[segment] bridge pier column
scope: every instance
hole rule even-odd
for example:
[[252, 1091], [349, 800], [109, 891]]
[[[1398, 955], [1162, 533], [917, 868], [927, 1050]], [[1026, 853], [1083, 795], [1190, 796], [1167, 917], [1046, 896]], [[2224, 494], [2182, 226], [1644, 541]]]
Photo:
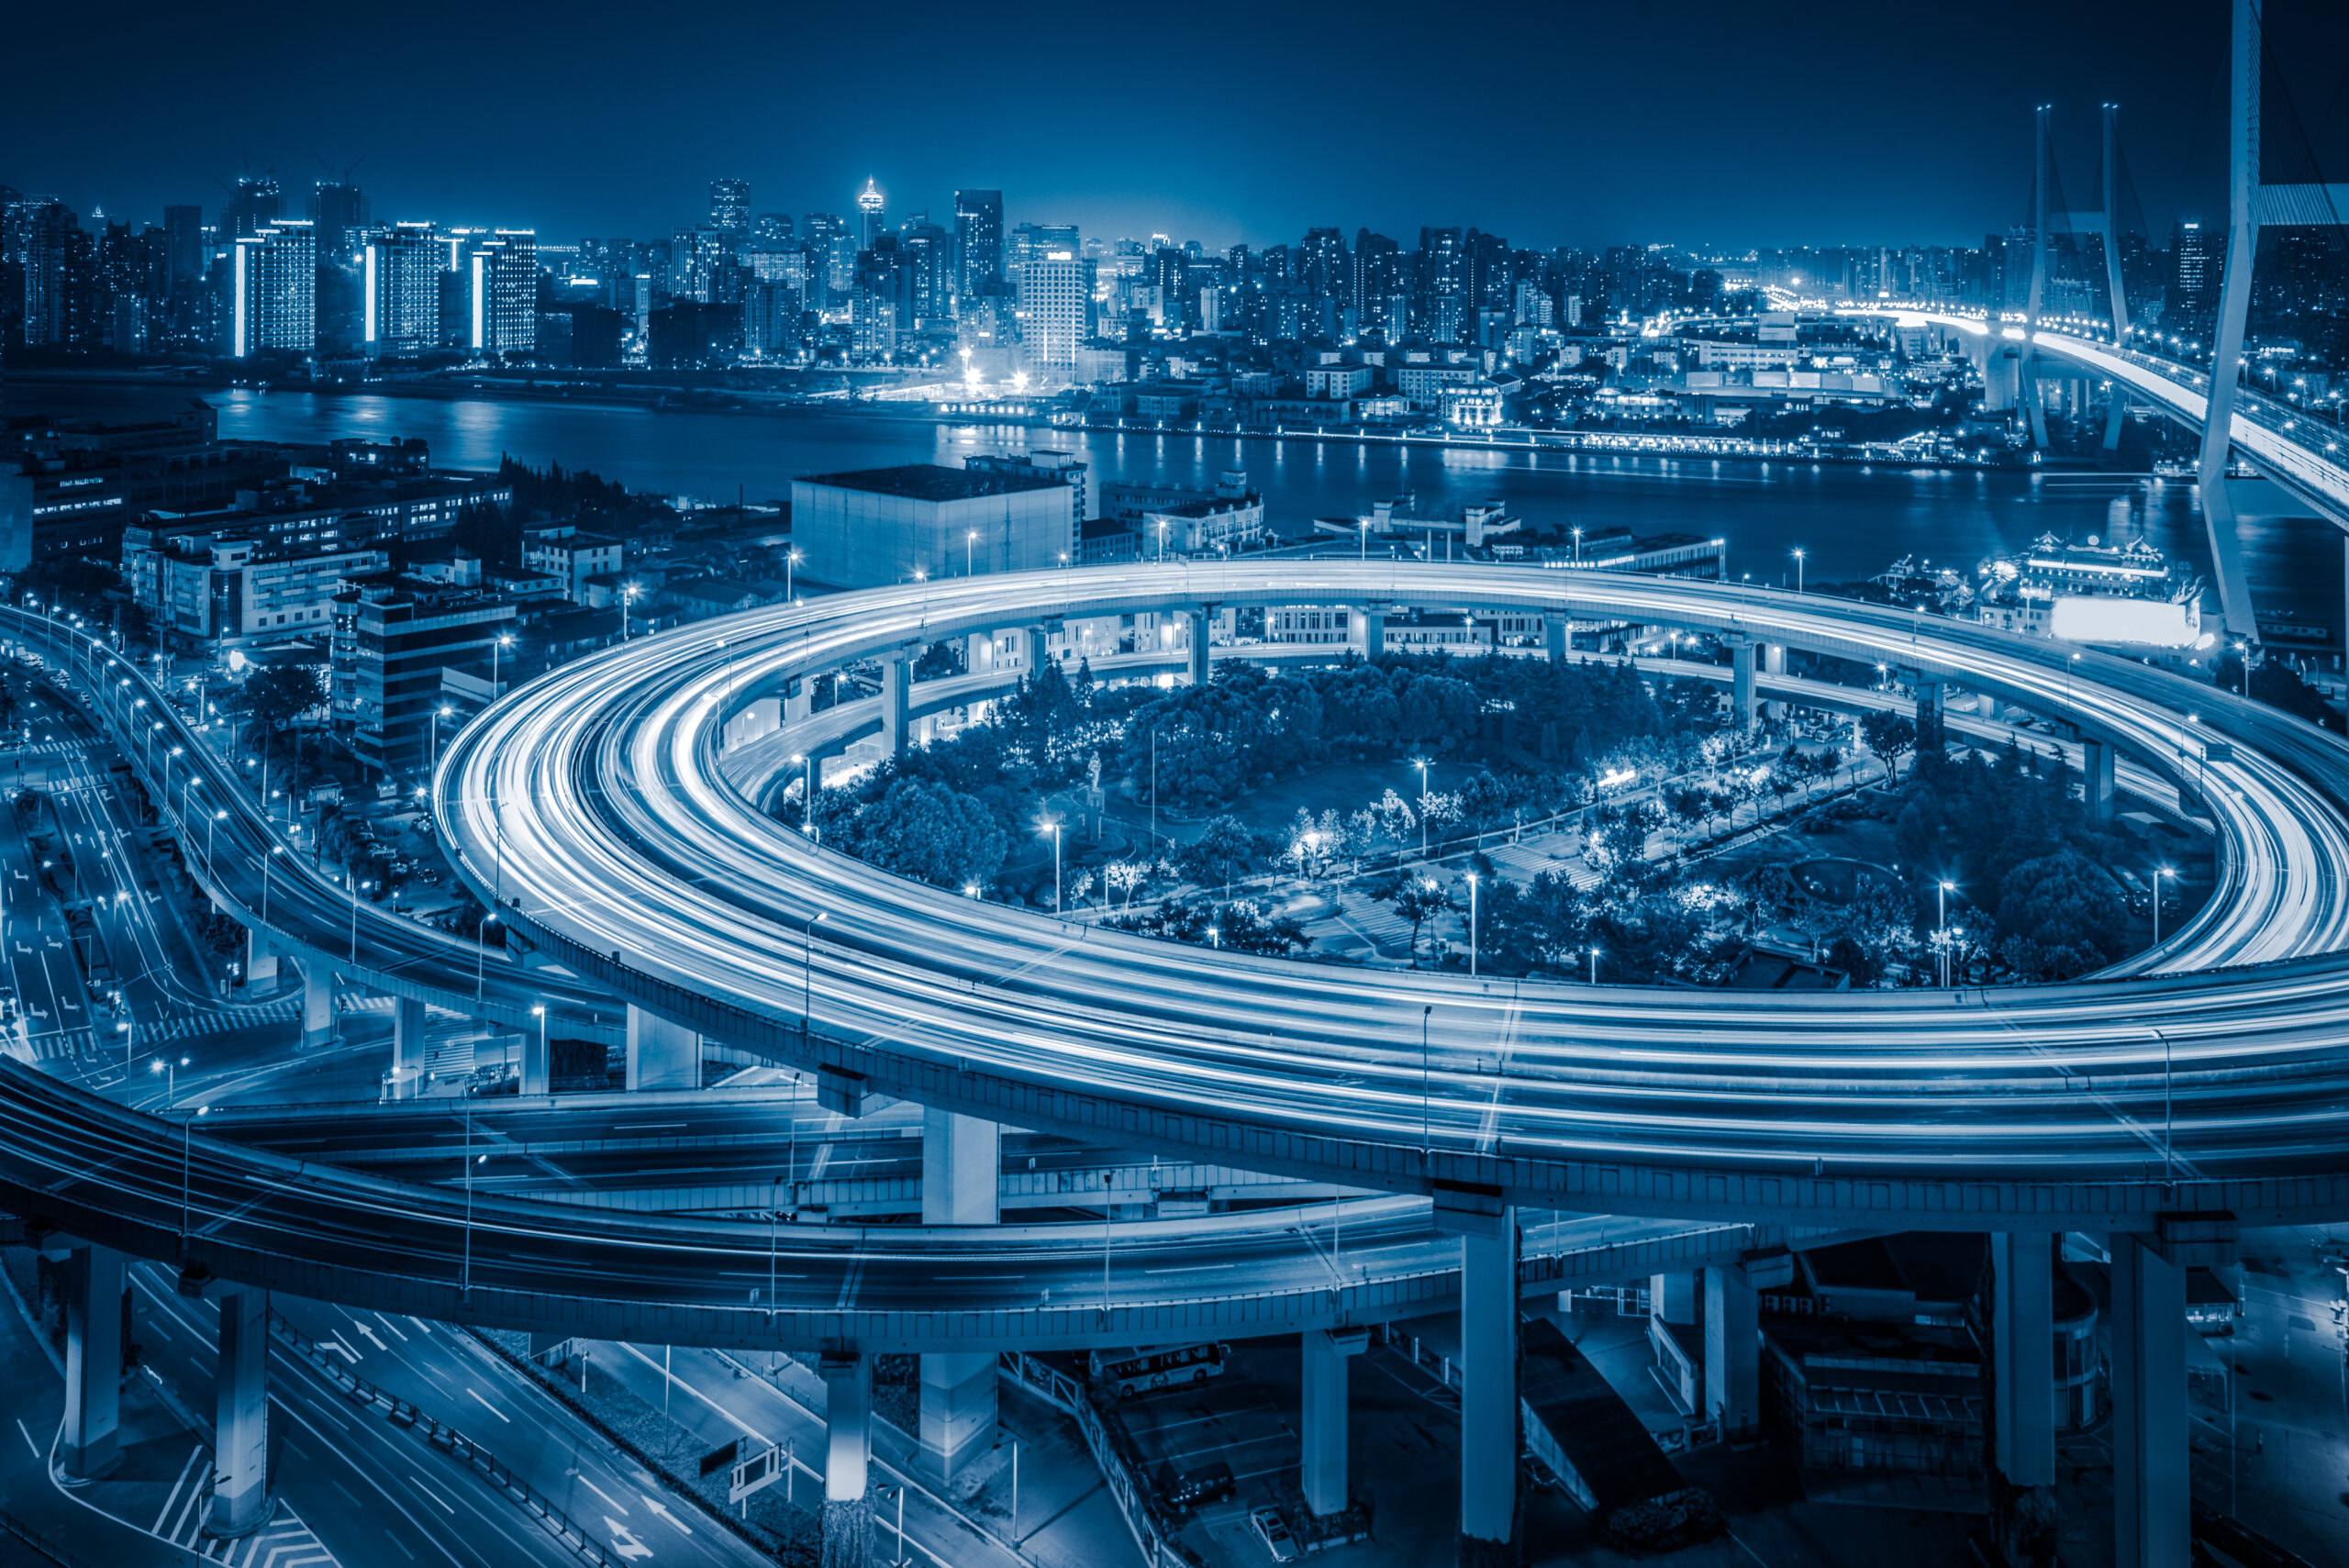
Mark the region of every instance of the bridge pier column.
[[1704, 1332], [1706, 1409], [1720, 1424], [1722, 1438], [1729, 1440], [1752, 1435], [1759, 1426], [1759, 1339], [1757, 1290], [1742, 1264], [1706, 1268], [1703, 1273], [1705, 1296]]
[[1364, 653], [1365, 659], [1375, 659], [1383, 654], [1386, 617], [1384, 612], [1366, 610], [1362, 613]]
[[1463, 1344], [1461, 1427], [1462, 1490], [1459, 1561], [1463, 1568], [1485, 1568], [1514, 1562], [1519, 1439], [1518, 1350], [1518, 1230], [1513, 1208], [1500, 1207], [1497, 1225], [1462, 1235], [1461, 1337]]
[[1752, 639], [1738, 637], [1730, 639], [1732, 662], [1732, 692], [1734, 709], [1739, 724], [1750, 728], [1756, 720], [1755, 681], [1756, 647]]
[[520, 1055], [519, 1091], [522, 1095], [545, 1095], [551, 1092], [551, 1046], [544, 1018], [534, 1018], [523, 1033]]
[[907, 738], [909, 682], [909, 663], [901, 651], [884, 655], [881, 661], [881, 736], [886, 755], [895, 756], [903, 749]]
[[1366, 1349], [1367, 1330], [1357, 1329], [1332, 1330], [1308, 1329], [1302, 1334], [1302, 1372], [1300, 1486], [1310, 1512], [1320, 1518], [1342, 1512], [1350, 1504], [1349, 1391], [1349, 1359]]
[[1650, 1317], [1669, 1322], [1693, 1325], [1697, 1320], [1695, 1289], [1697, 1275], [1687, 1272], [1656, 1273], [1650, 1276]]
[[628, 1006], [626, 1087], [629, 1092], [700, 1087], [700, 1038], [697, 1032], [631, 1005]]
[[393, 1065], [387, 1086], [388, 1098], [411, 1099], [422, 1092], [427, 1066], [425, 1037], [427, 1018], [425, 1003], [404, 997], [394, 998]]
[[2056, 1480], [2054, 1417], [2053, 1251], [2051, 1238], [2042, 1234], [1995, 1232], [1991, 1235], [1996, 1461], [2009, 1483], [2024, 1487], [2052, 1486]]
[[[996, 1355], [990, 1351], [923, 1354], [920, 1359], [919, 1421], [920, 1463], [927, 1475], [941, 1483], [950, 1481], [970, 1455], [992, 1443], [997, 1421]], [[923, 1125], [922, 1220], [925, 1225], [979, 1225], [998, 1221], [1001, 1173], [999, 1126], [985, 1120], [926, 1107]]]
[[1564, 662], [1572, 652], [1571, 624], [1567, 617], [1561, 614], [1544, 614], [1543, 618], [1544, 644], [1546, 657], [1552, 663]]
[[2087, 740], [2083, 746], [2083, 798], [2090, 819], [2100, 825], [2109, 825], [2112, 817], [2115, 792], [2115, 751], [2108, 742]]
[[220, 1294], [216, 1365], [216, 1477], [206, 1532], [226, 1538], [247, 1535], [265, 1523], [271, 1511], [266, 1487], [268, 1440], [266, 1379], [270, 1296], [266, 1291], [241, 1289]]
[[1047, 629], [1040, 625], [1023, 628], [1023, 649], [1024, 667], [1030, 677], [1042, 669], [1049, 661], [1049, 644]]
[[123, 1371], [122, 1307], [125, 1287], [122, 1254], [112, 1249], [88, 1244], [74, 1246], [67, 1256], [66, 1284], [65, 1412], [58, 1450], [62, 1476], [69, 1484], [94, 1480], [112, 1470], [118, 1458], [119, 1393]]
[[823, 1354], [818, 1369], [826, 1388], [827, 1451], [820, 1524], [819, 1568], [870, 1568], [873, 1526], [868, 1488], [870, 1453], [871, 1362], [855, 1351]]
[[1212, 606], [1203, 606], [1188, 612], [1190, 642], [1189, 652], [1189, 675], [1192, 685], [1206, 685], [1211, 678], [1211, 637], [1215, 612]]
[[248, 929], [245, 977], [248, 989], [274, 985], [279, 976], [280, 959], [273, 942], [261, 929]]
[[323, 962], [315, 958], [305, 958], [300, 966], [304, 985], [304, 1023], [301, 1044], [304, 1050], [316, 1050], [331, 1042], [336, 1031], [336, 1016], [333, 976]]
[[2112, 1372], [2115, 1536], [2116, 1568], [2185, 1568], [2189, 1560], [2189, 1488], [2185, 1367], [2185, 1270], [2155, 1251], [2148, 1239], [2115, 1235], [2111, 1244]]
[[810, 676], [803, 675], [793, 678], [786, 689], [784, 699], [783, 717], [786, 725], [805, 720], [812, 711], [813, 683]]

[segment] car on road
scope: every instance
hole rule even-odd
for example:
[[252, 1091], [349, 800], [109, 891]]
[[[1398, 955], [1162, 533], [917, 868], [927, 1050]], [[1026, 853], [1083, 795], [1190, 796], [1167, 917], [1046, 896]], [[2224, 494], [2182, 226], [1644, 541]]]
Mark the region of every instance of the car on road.
[[1219, 1461], [1178, 1473], [1171, 1462], [1161, 1466], [1153, 1482], [1163, 1505], [1178, 1513], [1203, 1503], [1230, 1500], [1236, 1491], [1236, 1478], [1229, 1462]]
[[1265, 1507], [1252, 1509], [1248, 1517], [1250, 1529], [1263, 1543], [1275, 1563], [1286, 1563], [1297, 1561], [1301, 1554], [1297, 1541], [1275, 1508]]

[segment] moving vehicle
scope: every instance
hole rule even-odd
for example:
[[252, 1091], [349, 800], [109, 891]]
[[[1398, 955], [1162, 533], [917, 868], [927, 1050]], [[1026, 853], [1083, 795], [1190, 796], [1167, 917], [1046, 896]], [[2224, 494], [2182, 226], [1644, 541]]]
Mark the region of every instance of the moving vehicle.
[[1297, 1561], [1300, 1554], [1297, 1542], [1275, 1508], [1265, 1507], [1252, 1510], [1249, 1516], [1250, 1528], [1262, 1542], [1275, 1563], [1286, 1563]]
[[1223, 1373], [1230, 1350], [1228, 1344], [1213, 1342], [1149, 1351], [1139, 1349], [1125, 1352], [1096, 1351], [1089, 1355], [1088, 1367], [1093, 1381], [1111, 1387], [1121, 1401], [1150, 1390], [1180, 1385], [1199, 1385]]
[[1236, 1492], [1236, 1477], [1228, 1462], [1219, 1461], [1179, 1473], [1171, 1462], [1161, 1466], [1152, 1481], [1162, 1503], [1172, 1511], [1186, 1511], [1198, 1504], [1230, 1500]]

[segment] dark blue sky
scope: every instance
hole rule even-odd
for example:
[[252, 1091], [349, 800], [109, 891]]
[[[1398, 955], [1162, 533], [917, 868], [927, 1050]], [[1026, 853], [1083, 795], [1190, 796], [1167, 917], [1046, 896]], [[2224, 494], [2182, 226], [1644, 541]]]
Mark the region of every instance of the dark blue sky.
[[[150, 220], [171, 200], [215, 207], [247, 151], [295, 188], [357, 158], [376, 216], [536, 226], [550, 242], [590, 235], [656, 239], [701, 214], [712, 176], [749, 178], [757, 210], [845, 212], [868, 172], [888, 192], [891, 210], [949, 214], [956, 185], [1002, 187], [1012, 221], [1079, 222], [1086, 233], [1275, 243], [1319, 224], [1367, 225], [1414, 244], [1419, 224], [1476, 224], [1525, 245], [1969, 242], [2025, 215], [2032, 104], [2055, 101], [2066, 183], [2084, 206], [2095, 179], [2095, 105], [2117, 98], [2139, 195], [2157, 232], [2179, 213], [2217, 215], [2222, 171], [2226, 0], [2113, 6], [1984, 0], [1965, 6], [1632, 0], [1601, 6], [1369, 4], [978, 5], [692, 6], [277, 5], [29, 6], [10, 21], [10, 89], [0, 96], [0, 183]], [[2297, 46], [2286, 58], [2315, 61], [2295, 90], [2321, 138], [2343, 120], [2339, 50]], [[2279, 30], [2296, 12], [2341, 19], [2339, 0], [2267, 0]]]

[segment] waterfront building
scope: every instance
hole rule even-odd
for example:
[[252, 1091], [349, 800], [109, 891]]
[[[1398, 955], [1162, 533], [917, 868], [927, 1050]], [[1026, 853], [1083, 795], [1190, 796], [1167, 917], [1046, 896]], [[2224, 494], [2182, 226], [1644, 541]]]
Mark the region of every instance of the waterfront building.
[[[1976, 619], [2002, 629], [2086, 643], [2199, 649], [2216, 640], [2201, 625], [2201, 578], [2141, 537], [2122, 543], [2088, 536], [2083, 543], [2067, 543], [2047, 532], [2019, 555], [1993, 558], [1980, 564], [1969, 592]], [[1902, 562], [1885, 576], [1908, 575], [1908, 562]]]
[[956, 296], [966, 300], [985, 293], [1001, 291], [1004, 282], [1003, 197], [1000, 190], [974, 189], [958, 191], [955, 197]]
[[410, 355], [427, 352], [437, 345], [440, 318], [440, 294], [445, 249], [430, 222], [399, 221], [371, 234], [362, 250], [362, 343], [368, 355]]
[[953, 469], [932, 464], [910, 464], [892, 468], [808, 476], [793, 482], [793, 537], [806, 555], [801, 572], [812, 581], [843, 590], [977, 573], [1038, 570], [1061, 566], [1071, 543], [1071, 507], [1067, 482], [1056, 473]]
[[306, 219], [273, 219], [235, 241], [232, 261], [231, 357], [243, 358], [270, 350], [307, 356], [316, 350], [316, 249], [313, 225]]
[[1068, 542], [1062, 548], [1080, 553], [1088, 508], [1087, 465], [1077, 461], [1073, 453], [1064, 450], [1033, 450], [1025, 452], [968, 455], [964, 461], [965, 468], [973, 471], [1046, 477], [1070, 486], [1070, 531]]
[[1091, 291], [1086, 276], [1086, 265], [1070, 250], [1055, 250], [1032, 258], [1022, 265], [1018, 290], [1019, 326], [1023, 356], [1031, 374], [1042, 380], [1070, 380], [1074, 375], [1076, 350], [1089, 337], [1088, 316]]
[[530, 356], [536, 348], [538, 266], [535, 231], [500, 229], [473, 248], [468, 260], [471, 271], [471, 316], [470, 348], [476, 356]]

